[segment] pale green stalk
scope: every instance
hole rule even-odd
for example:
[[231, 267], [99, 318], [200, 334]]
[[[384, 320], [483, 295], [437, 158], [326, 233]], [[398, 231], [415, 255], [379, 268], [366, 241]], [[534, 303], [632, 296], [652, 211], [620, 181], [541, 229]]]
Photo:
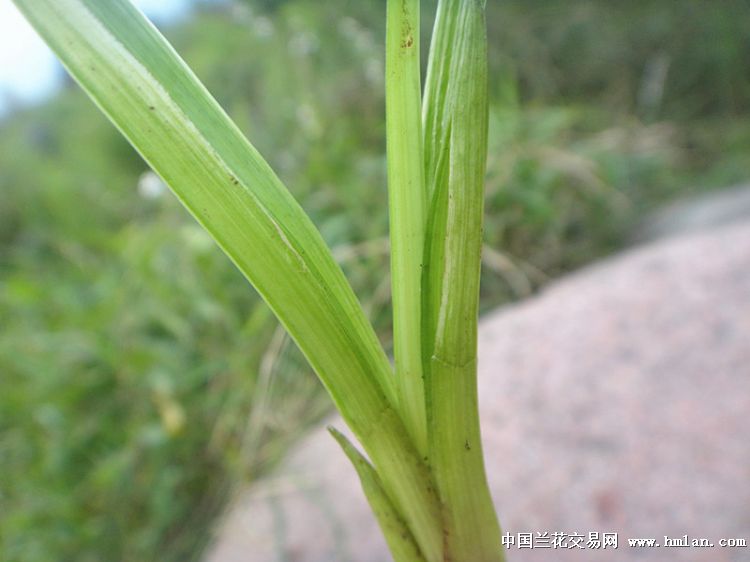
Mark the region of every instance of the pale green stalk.
[[431, 479], [399, 416], [395, 389], [389, 362], [351, 289], [317, 230], [258, 152], [250, 144], [156, 29], [127, 0], [15, 0], [16, 4], [60, 58], [75, 79], [175, 193], [258, 290], [302, 350], [322, 380], [345, 419], [364, 446], [380, 476], [384, 489], [424, 552], [440, 552], [441, 532], [438, 503], [431, 487]]
[[425, 165], [434, 181], [429, 223], [424, 305], [425, 335], [424, 356], [429, 362], [426, 379], [429, 437], [429, 458], [443, 507], [445, 560], [481, 562], [498, 562], [504, 559], [500, 538], [500, 530], [485, 475], [478, 415], [476, 360], [478, 303], [481, 256], [484, 175], [486, 164], [488, 119], [486, 37], [483, 3], [477, 0], [441, 0], [434, 40], [438, 45], [432, 53], [442, 52], [439, 68], [432, 65], [430, 80], [449, 80], [449, 85], [428, 83], [427, 91], [434, 105], [426, 116], [427, 145]]
[[427, 201], [423, 178], [423, 160], [421, 122], [421, 102], [419, 36], [419, 0], [387, 0], [386, 52], [386, 112], [387, 158], [391, 252], [391, 275], [394, 334], [394, 352], [399, 403], [405, 424], [421, 453], [427, 454], [427, 431], [421, 349], [421, 280], [423, 260], [425, 216]]

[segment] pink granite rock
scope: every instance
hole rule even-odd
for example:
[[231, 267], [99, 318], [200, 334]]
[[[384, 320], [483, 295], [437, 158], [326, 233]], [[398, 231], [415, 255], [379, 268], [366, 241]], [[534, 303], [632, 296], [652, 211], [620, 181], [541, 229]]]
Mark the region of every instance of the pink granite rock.
[[[720, 538], [750, 538], [750, 222], [661, 242], [617, 256], [559, 281], [534, 298], [484, 317], [480, 328], [480, 401], [488, 476], [504, 529], [518, 542], [518, 533], [534, 533], [536, 549], [510, 547], [508, 561], [750, 561], [750, 548], [721, 548]], [[309, 435], [290, 455], [277, 475], [240, 494], [217, 532], [217, 540], [208, 553], [208, 562], [377, 562], [391, 559], [348, 462], [322, 427]], [[573, 544], [570, 534], [609, 533], [618, 533], [618, 549], [542, 549], [543, 533], [567, 533], [565, 544]], [[626, 539], [686, 536], [711, 539], [714, 548], [630, 548]]]

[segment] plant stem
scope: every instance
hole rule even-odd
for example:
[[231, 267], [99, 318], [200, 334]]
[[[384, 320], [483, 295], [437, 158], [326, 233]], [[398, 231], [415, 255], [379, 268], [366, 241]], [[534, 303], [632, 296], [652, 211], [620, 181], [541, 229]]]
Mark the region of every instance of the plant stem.
[[430, 80], [440, 80], [440, 84], [429, 83], [427, 90], [433, 107], [426, 114], [428, 136], [424, 143], [429, 146], [425, 166], [434, 182], [427, 240], [428, 272], [425, 277], [425, 361], [430, 360], [426, 379], [429, 437], [429, 459], [442, 504], [445, 559], [460, 562], [501, 562], [504, 558], [500, 538], [500, 530], [488, 486], [483, 461], [478, 411], [476, 362], [478, 305], [481, 256], [484, 176], [486, 163], [488, 122], [486, 36], [483, 3], [479, 0], [441, 0], [432, 54], [441, 58], [432, 62]]
[[390, 217], [391, 265], [394, 330], [394, 350], [399, 406], [405, 424], [420, 453], [425, 455], [427, 451], [426, 411], [421, 350], [421, 293], [426, 205], [427, 199], [423, 177], [424, 164], [421, 125], [421, 100], [419, 38], [419, 0], [387, 0], [386, 53], [386, 116], [388, 184]]

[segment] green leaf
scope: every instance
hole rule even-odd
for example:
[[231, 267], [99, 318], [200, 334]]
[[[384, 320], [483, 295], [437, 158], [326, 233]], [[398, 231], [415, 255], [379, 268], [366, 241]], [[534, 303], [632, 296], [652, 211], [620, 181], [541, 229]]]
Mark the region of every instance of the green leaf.
[[423, 178], [423, 157], [420, 115], [421, 101], [419, 41], [419, 0], [388, 0], [387, 7], [386, 49], [386, 116], [388, 181], [391, 253], [391, 276], [394, 319], [394, 351], [400, 411], [405, 424], [421, 453], [426, 455], [427, 439], [425, 401], [421, 351], [421, 293], [425, 222], [427, 199]]
[[442, 502], [446, 559], [497, 562], [503, 559], [499, 527], [487, 483], [482, 454], [478, 415], [476, 369], [477, 325], [481, 255], [484, 177], [486, 164], [488, 116], [486, 42], [483, 2], [476, 0], [440, 0], [431, 56], [441, 58], [431, 61], [426, 95], [433, 107], [425, 114], [425, 169], [430, 181], [431, 204], [425, 254], [427, 258], [423, 302], [423, 357], [429, 364], [426, 373], [430, 462]]
[[315, 369], [343, 416], [365, 448], [381, 476], [385, 489], [421, 545], [439, 543], [441, 531], [438, 504], [429, 484], [431, 480], [398, 415], [396, 392], [389, 362], [350, 287], [313, 224], [253, 146], [246, 139], [157, 30], [127, 0], [13, 0], [81, 86], [167, 184], [261, 294]]
[[[435, 198], [434, 189], [444, 182], [437, 177], [440, 168], [444, 169], [447, 162], [445, 158], [449, 137], [448, 109], [447, 104], [449, 84], [451, 84], [451, 64], [453, 60], [453, 48], [457, 22], [457, 3], [444, 0], [440, 0], [437, 7], [428, 60], [423, 103], [424, 171], [426, 193], [429, 199]], [[430, 214], [435, 206], [430, 204]]]
[[375, 470], [365, 457], [361, 455], [345, 436], [333, 427], [328, 427], [329, 431], [339, 444], [352, 463], [358, 474], [363, 491], [385, 537], [395, 562], [424, 562], [424, 559], [409, 529], [398, 511], [389, 499]]

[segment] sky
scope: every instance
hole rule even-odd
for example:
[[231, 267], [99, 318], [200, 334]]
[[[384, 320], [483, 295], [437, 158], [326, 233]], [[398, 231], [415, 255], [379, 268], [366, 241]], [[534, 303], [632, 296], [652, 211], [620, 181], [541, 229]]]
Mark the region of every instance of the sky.
[[[0, 0], [0, 115], [5, 114], [11, 105], [23, 105], [37, 103], [44, 100], [54, 93], [61, 84], [64, 72], [55, 57], [19, 12], [11, 0]], [[184, 15], [189, 11], [190, 0], [135, 0], [136, 4], [151, 18], [157, 23], [171, 21]]]

